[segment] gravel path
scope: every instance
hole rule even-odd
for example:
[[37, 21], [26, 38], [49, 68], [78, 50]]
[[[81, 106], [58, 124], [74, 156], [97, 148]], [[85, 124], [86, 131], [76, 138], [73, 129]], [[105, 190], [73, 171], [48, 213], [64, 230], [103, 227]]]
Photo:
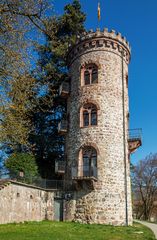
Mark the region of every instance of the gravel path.
[[135, 220], [135, 221], [144, 225], [151, 229], [154, 233], [157, 240], [157, 224], [151, 223], [148, 222]]

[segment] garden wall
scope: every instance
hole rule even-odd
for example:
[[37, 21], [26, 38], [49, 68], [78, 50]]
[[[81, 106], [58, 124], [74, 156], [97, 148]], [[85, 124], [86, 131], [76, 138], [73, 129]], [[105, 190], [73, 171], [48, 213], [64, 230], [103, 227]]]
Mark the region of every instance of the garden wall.
[[20, 183], [13, 181], [6, 181], [2, 180], [4, 181], [0, 181], [0, 224], [10, 223], [14, 222], [33, 221], [41, 221], [45, 219], [52, 220], [54, 219], [54, 192], [50, 192], [46, 191], [43, 189], [32, 186], [26, 184]]

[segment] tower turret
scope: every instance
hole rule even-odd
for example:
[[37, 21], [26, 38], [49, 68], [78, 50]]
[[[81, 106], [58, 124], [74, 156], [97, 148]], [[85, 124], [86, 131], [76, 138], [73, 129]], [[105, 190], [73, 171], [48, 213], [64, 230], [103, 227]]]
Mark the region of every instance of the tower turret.
[[68, 54], [69, 71], [71, 79], [70, 94], [67, 105], [68, 130], [66, 138], [66, 156], [67, 160], [66, 179], [70, 180], [75, 187], [73, 198], [66, 202], [66, 214], [65, 218], [68, 220], [73, 220], [85, 223], [95, 223], [119, 225], [123, 225], [132, 224], [131, 190], [130, 183], [130, 166], [129, 159], [128, 130], [128, 117], [129, 113], [128, 102], [128, 66], [130, 59], [130, 47], [125, 38], [113, 30], [110, 33], [106, 28], [102, 33], [98, 28], [96, 32], [90, 31], [79, 37], [76, 45], [71, 47]]

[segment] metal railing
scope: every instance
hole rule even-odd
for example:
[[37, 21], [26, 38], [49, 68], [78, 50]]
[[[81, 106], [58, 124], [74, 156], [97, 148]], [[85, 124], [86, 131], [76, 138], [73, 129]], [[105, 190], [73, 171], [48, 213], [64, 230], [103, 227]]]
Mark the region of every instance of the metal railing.
[[55, 171], [56, 173], [63, 172], [64, 174], [65, 170], [65, 161], [56, 161], [55, 164]]
[[70, 86], [68, 82], [63, 82], [60, 86], [59, 91], [59, 95], [62, 96], [67, 96], [69, 94]]
[[93, 166], [92, 166], [80, 165], [82, 166], [72, 167], [72, 178], [76, 178], [79, 177], [79, 178], [84, 177], [93, 177], [97, 178], [97, 167]]
[[61, 120], [58, 125], [58, 132], [67, 132], [67, 120]]
[[132, 141], [135, 140], [141, 140], [142, 138], [142, 129], [140, 128], [136, 129], [129, 129], [128, 132], [128, 140]]
[[60, 180], [43, 179], [43, 178], [31, 176], [29, 175], [21, 177], [19, 174], [20, 173], [9, 173], [1, 175], [0, 180], [0, 182], [3, 182], [4, 180], [10, 182], [8, 181], [12, 181], [17, 182], [22, 184], [26, 184], [37, 187], [46, 189], [59, 190], [64, 190], [67, 185], [69, 182], [68, 181]]

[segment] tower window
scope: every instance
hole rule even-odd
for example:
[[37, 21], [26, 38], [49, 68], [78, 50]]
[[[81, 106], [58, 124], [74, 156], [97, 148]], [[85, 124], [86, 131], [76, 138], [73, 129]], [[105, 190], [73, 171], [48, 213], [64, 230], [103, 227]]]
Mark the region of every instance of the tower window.
[[85, 71], [84, 74], [84, 84], [86, 85], [90, 84], [90, 72], [89, 71]]
[[97, 125], [97, 108], [94, 104], [90, 103], [86, 104], [85, 104], [81, 110], [80, 114], [81, 124], [82, 127], [93, 126]]
[[84, 126], [89, 126], [89, 112], [85, 110], [83, 112], [83, 120]]
[[83, 73], [82, 78], [83, 78], [82, 85], [86, 85], [98, 83], [98, 69], [97, 65], [93, 64], [88, 64], [90, 65], [86, 65], [82, 70]]
[[81, 150], [81, 162], [82, 164], [79, 163], [78, 168], [78, 170], [79, 176], [88, 177], [97, 177], [97, 153], [96, 149], [90, 146], [87, 146], [82, 149]]
[[98, 81], [98, 69], [97, 68], [93, 68], [92, 73], [92, 83], [97, 83]]

